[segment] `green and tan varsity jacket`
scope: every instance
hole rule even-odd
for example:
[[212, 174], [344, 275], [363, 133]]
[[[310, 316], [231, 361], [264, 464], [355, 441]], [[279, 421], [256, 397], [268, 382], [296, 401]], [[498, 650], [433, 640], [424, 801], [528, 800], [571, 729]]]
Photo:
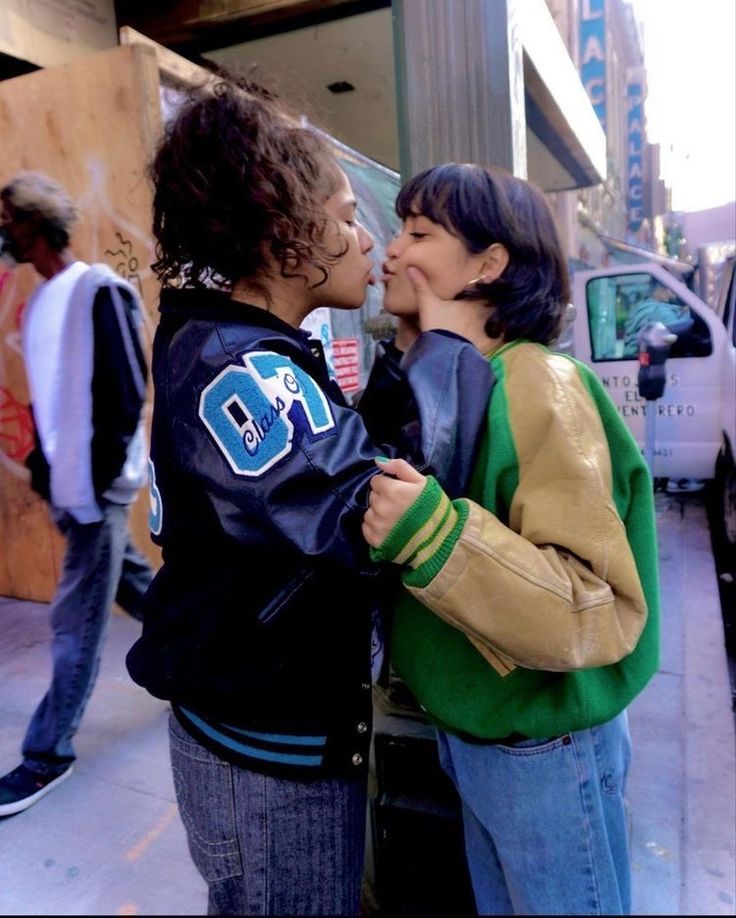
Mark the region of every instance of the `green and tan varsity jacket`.
[[391, 656], [394, 667], [430, 717], [442, 729], [492, 740], [517, 733], [530, 737], [554, 736], [606, 722], [625, 708], [657, 670], [659, 653], [659, 613], [656, 535], [651, 478], [639, 448], [598, 379], [585, 365], [533, 343], [512, 341], [489, 357], [497, 381], [489, 403], [488, 424], [468, 498], [450, 501], [433, 478], [373, 556], [407, 565], [392, 630]]

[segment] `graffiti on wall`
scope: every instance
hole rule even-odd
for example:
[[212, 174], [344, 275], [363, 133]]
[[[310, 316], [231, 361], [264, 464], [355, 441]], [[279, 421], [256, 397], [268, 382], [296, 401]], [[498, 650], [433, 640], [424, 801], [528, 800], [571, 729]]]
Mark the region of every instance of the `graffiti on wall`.
[[30, 452], [34, 441], [32, 420], [28, 405], [23, 403], [7, 388], [0, 386], [0, 457], [4, 456], [14, 464], [21, 464]]

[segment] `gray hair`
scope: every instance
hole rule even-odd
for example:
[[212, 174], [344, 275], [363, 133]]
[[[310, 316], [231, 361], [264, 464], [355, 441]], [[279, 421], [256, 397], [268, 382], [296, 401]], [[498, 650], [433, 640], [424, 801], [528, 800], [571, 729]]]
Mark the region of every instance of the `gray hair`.
[[78, 215], [77, 209], [64, 187], [49, 176], [38, 172], [25, 171], [17, 174], [0, 190], [0, 196], [6, 200], [17, 210], [39, 215], [51, 231], [49, 235], [64, 247], [68, 244], [70, 230]]

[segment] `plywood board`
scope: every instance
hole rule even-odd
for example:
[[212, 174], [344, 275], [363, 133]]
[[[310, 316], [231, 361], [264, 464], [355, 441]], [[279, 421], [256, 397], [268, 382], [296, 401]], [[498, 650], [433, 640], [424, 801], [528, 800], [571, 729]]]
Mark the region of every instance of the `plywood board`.
[[83, 54], [113, 47], [116, 39], [115, 31], [116, 13], [114, 0], [34, 0], [3, 0], [0, 4], [0, 52], [46, 67], [63, 64]]
[[[81, 211], [72, 239], [73, 254], [87, 262], [105, 262], [140, 289], [146, 308], [145, 344], [150, 356], [159, 286], [149, 267], [155, 256], [151, 230], [151, 191], [144, 172], [161, 129], [158, 70], [152, 49], [133, 45], [85, 56], [63, 66], [42, 70], [0, 83], [0, 135], [3, 140], [0, 186], [21, 170], [38, 170], [53, 176], [67, 188]], [[51, 599], [58, 577], [63, 542], [49, 521], [45, 505], [31, 492], [22, 459], [30, 449], [27, 388], [20, 346], [20, 330], [25, 301], [39, 279], [30, 266], [0, 271], [0, 595], [43, 601]], [[160, 558], [148, 535], [148, 494], [143, 492], [132, 513], [135, 541], [156, 563]], [[150, 421], [150, 398], [145, 410]]]

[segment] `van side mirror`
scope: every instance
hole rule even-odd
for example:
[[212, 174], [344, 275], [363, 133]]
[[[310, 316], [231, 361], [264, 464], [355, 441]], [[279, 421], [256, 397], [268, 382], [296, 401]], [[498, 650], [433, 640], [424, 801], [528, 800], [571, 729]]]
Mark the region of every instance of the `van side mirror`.
[[693, 318], [691, 316], [687, 316], [676, 321], [667, 323], [666, 328], [678, 338], [686, 336], [690, 333], [693, 328], [695, 323]]

